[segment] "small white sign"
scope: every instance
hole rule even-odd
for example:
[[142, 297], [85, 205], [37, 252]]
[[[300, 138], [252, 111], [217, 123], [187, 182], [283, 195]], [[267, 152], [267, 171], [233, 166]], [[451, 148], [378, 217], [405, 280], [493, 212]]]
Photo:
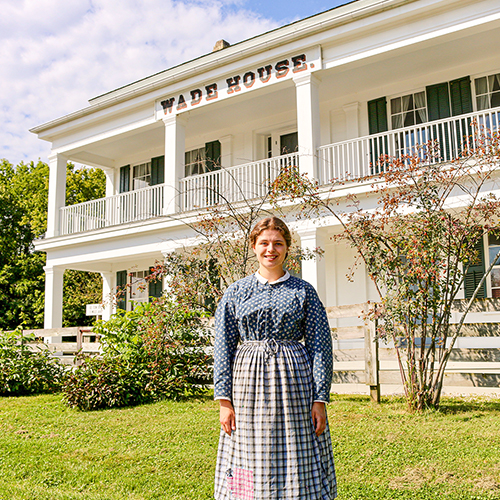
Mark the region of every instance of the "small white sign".
[[89, 316], [93, 316], [102, 315], [103, 313], [103, 308], [101, 304], [87, 304], [86, 307], [86, 315]]

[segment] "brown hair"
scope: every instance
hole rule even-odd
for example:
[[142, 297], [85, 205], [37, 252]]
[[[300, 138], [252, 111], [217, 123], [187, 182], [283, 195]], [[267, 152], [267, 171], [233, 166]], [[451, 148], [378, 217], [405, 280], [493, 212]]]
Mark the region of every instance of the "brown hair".
[[262, 232], [266, 230], [276, 230], [280, 232], [284, 238], [286, 243], [287, 247], [290, 248], [292, 241], [292, 237], [289, 229], [285, 223], [280, 219], [274, 216], [265, 218], [260, 221], [255, 225], [250, 234], [250, 242], [253, 248], [255, 246], [257, 239]]

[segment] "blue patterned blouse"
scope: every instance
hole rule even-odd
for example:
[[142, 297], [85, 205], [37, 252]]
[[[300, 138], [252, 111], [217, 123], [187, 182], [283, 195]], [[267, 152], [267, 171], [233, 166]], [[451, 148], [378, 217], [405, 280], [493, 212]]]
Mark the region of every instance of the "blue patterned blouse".
[[242, 279], [231, 285], [224, 295], [217, 309], [215, 319], [214, 374], [215, 399], [231, 399], [232, 389], [232, 365], [236, 350], [239, 341], [275, 339], [276, 340], [303, 340], [312, 362], [314, 387], [314, 401], [328, 402], [332, 378], [332, 367], [333, 363], [331, 334], [325, 310], [314, 288], [304, 280], [287, 275], [276, 282], [270, 283], [260, 276], [252, 275]]

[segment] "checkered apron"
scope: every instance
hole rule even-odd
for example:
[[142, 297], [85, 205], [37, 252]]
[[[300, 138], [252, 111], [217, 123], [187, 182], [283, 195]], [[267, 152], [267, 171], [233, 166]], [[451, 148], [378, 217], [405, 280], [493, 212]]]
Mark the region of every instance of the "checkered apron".
[[233, 368], [233, 404], [236, 414], [236, 430], [229, 436], [221, 430], [218, 453], [215, 483], [215, 500], [333, 500], [336, 496], [336, 483], [329, 427], [318, 438], [315, 434], [311, 414], [313, 399], [313, 385], [311, 364], [305, 347], [298, 341], [278, 341], [271, 339], [263, 341], [247, 341], [240, 345], [236, 353]]

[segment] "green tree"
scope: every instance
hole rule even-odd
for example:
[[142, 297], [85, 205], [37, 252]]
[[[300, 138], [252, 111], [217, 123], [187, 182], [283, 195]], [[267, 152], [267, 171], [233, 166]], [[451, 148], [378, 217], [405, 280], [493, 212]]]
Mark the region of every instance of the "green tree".
[[[45, 254], [33, 252], [33, 240], [43, 236], [46, 231], [49, 169], [48, 165], [42, 162], [20, 163], [16, 168], [6, 160], [2, 160], [0, 166], [0, 329], [11, 330], [23, 324], [25, 328], [43, 327], [44, 289], [44, 276]], [[95, 292], [101, 286], [101, 278], [99, 274], [80, 271], [68, 271], [65, 275], [63, 317], [64, 326], [85, 324], [93, 319], [85, 316], [84, 305], [90, 301], [95, 302], [100, 300], [100, 293]], [[68, 164], [66, 204], [73, 204], [104, 196], [105, 177], [102, 171], [93, 169], [76, 169], [73, 164]]]

